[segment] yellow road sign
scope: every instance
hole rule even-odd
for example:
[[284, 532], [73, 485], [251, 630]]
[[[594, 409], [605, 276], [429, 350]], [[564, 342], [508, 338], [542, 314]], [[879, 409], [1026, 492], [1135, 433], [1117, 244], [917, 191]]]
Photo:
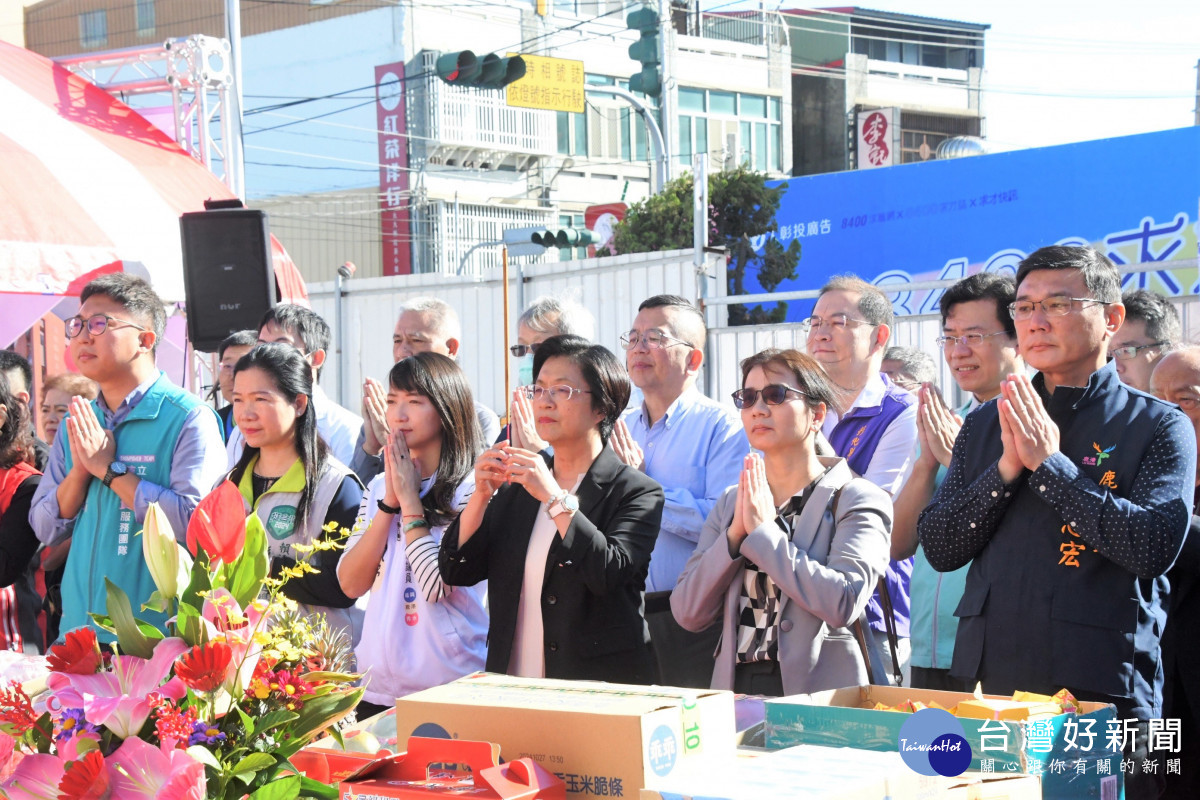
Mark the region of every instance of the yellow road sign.
[[585, 110], [584, 89], [584, 66], [582, 61], [520, 54], [526, 65], [526, 75], [506, 87], [508, 106], [581, 113]]

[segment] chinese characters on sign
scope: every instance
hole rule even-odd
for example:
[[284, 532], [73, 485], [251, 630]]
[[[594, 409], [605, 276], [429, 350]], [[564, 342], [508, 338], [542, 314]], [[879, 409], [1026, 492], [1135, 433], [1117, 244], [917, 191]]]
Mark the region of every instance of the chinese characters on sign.
[[581, 113], [585, 111], [584, 88], [584, 63], [580, 61], [520, 54], [526, 65], [526, 73], [524, 77], [506, 86], [507, 105], [515, 107]]
[[857, 165], [859, 169], [866, 169], [897, 164], [896, 155], [897, 115], [894, 107], [874, 110], [859, 112], [857, 123]]
[[382, 248], [382, 272], [384, 276], [412, 274], [408, 151], [405, 94], [405, 68], [403, 62], [375, 67], [379, 176], [380, 188], [379, 193]]

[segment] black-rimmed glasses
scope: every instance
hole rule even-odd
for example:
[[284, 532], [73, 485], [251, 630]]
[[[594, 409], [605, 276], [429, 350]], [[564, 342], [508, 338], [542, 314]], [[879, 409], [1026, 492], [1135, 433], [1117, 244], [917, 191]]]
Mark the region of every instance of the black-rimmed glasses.
[[65, 321], [65, 332], [68, 339], [76, 338], [83, 332], [85, 324], [90, 337], [97, 337], [105, 333], [112, 323], [118, 323], [122, 326], [133, 327], [143, 332], [149, 329], [127, 320], [122, 320], [106, 314], [96, 314], [86, 319], [78, 315], [71, 317]]

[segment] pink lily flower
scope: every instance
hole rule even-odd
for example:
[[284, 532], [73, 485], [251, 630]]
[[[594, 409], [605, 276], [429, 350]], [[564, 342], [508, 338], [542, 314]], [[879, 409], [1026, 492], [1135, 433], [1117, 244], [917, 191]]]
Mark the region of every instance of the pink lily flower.
[[59, 786], [65, 770], [65, 764], [58, 756], [38, 753], [26, 755], [19, 763], [11, 776], [0, 785], [0, 790], [11, 800], [59, 800]]
[[86, 719], [93, 724], [106, 727], [123, 740], [137, 735], [150, 715], [152, 694], [178, 700], [186, 695], [186, 686], [176, 677], [167, 680], [175, 660], [189, 647], [181, 638], [169, 638], [158, 642], [150, 659], [124, 655], [113, 658], [113, 671], [87, 675], [51, 673], [46, 682], [59, 708], [83, 708]]
[[176, 748], [166, 752], [140, 739], [128, 737], [109, 758], [108, 763], [116, 772], [113, 778], [111, 800], [205, 800], [206, 784], [204, 766], [182, 750]]
[[219, 588], [214, 590], [205, 598], [201, 614], [209, 631], [211, 639], [225, 642], [232, 650], [232, 660], [223, 686], [231, 697], [240, 697], [249, 684], [261, 652], [261, 645], [254, 641], [254, 632], [264, 632], [266, 626], [262, 624], [263, 612], [253, 603], [244, 612], [228, 589]]

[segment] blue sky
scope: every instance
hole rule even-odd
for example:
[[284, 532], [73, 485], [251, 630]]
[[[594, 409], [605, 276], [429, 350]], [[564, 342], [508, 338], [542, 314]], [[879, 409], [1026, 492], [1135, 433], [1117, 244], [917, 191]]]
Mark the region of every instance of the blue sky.
[[[1141, 0], [1137, 2], [1058, 0], [987, 0], [866, 0], [858, 7], [988, 24], [985, 44], [987, 136], [995, 150], [1035, 147], [1169, 129], [1193, 125], [1197, 75], [1195, 67], [1200, 55], [1200, 4], [1194, 0]], [[704, 3], [705, 9], [726, 4], [722, 0]], [[770, 0], [767, 9], [779, 7], [778, 0]], [[784, 0], [782, 8], [802, 7]]]

